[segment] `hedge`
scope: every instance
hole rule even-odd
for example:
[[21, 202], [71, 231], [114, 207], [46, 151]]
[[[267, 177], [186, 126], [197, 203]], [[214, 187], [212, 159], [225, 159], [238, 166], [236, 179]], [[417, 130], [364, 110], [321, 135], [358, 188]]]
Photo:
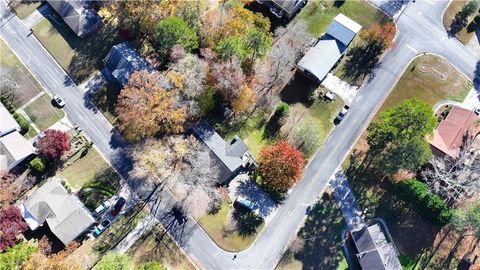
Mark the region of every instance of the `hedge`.
[[44, 162], [40, 157], [35, 157], [29, 164], [31, 169], [32, 169], [38, 172], [42, 172], [44, 171], [46, 166]]
[[30, 125], [28, 121], [23, 115], [18, 113], [14, 113], [13, 116], [14, 118], [20, 126], [21, 130], [20, 132], [22, 135], [26, 134], [29, 130], [30, 129]]
[[412, 179], [402, 181], [394, 185], [402, 196], [404, 201], [408, 203], [422, 216], [436, 225], [445, 225], [451, 221], [453, 212], [444, 201], [441, 197], [431, 192], [429, 188], [425, 183], [414, 178]]

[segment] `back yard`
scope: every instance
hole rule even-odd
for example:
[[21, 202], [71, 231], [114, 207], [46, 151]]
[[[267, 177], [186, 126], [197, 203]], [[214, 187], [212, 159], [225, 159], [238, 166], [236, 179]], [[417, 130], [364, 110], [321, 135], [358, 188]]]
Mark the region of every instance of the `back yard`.
[[62, 67], [62, 68], [68, 72], [75, 82], [79, 83], [87, 79], [103, 67], [102, 61], [112, 46], [118, 42], [117, 29], [107, 21], [98, 31], [83, 39], [78, 38], [75, 34], [56, 13], [50, 13], [45, 19], [33, 27], [34, 34], [56, 60]]

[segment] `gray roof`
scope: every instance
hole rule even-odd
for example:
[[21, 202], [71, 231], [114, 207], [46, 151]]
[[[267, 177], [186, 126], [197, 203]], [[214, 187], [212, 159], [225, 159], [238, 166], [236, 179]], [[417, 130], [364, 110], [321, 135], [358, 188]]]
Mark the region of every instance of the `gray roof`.
[[298, 64], [300, 70], [305, 71], [315, 76], [318, 80], [323, 80], [341, 57], [346, 49], [345, 45], [328, 35], [323, 35], [312, 48], [311, 47]]
[[402, 269], [395, 250], [392, 244], [388, 242], [379, 224], [375, 224], [368, 227], [364, 227], [357, 231], [352, 231], [352, 236], [356, 247], [358, 251], [357, 258], [363, 270], [364, 269], [380, 269], [393, 270]]
[[2, 160], [0, 162], [0, 170], [10, 170], [15, 166], [33, 153], [33, 148], [28, 140], [25, 139], [17, 130], [1, 137], [0, 138], [0, 156], [2, 156]]
[[4, 106], [1, 102], [0, 105], [0, 120], [1, 118], [0, 125], [0, 137], [11, 132], [15, 130], [20, 131], [20, 127], [19, 125], [10, 113]]
[[127, 42], [123, 42], [112, 47], [107, 55], [104, 60], [112, 75], [122, 86], [126, 84], [128, 80], [132, 73], [136, 71], [145, 70], [152, 71], [154, 70], [152, 66]]
[[94, 31], [99, 29], [102, 24], [102, 19], [97, 12], [87, 6], [86, 1], [70, 0], [47, 0], [51, 7], [62, 17], [65, 22], [78, 37], [83, 37]]
[[303, 1], [301, 0], [273, 0], [271, 1], [284, 10], [288, 13], [291, 13], [297, 10], [300, 5], [300, 3]]
[[[75, 239], [91, 226], [95, 221], [88, 211], [78, 199], [78, 198], [71, 194], [69, 194], [59, 181], [55, 179], [51, 179], [36, 190], [36, 191], [23, 202], [23, 206], [26, 211], [22, 214], [31, 228], [36, 229], [37, 222], [39, 226], [46, 222], [53, 233], [66, 245], [71, 241]], [[32, 218], [36, 221], [32, 222]]]
[[243, 165], [243, 161], [242, 157], [248, 150], [248, 149], [241, 139], [236, 135], [231, 141], [227, 142], [217, 133], [215, 131], [206, 121], [201, 121], [194, 126], [192, 130], [197, 138], [204, 142], [211, 152], [213, 152], [217, 159], [223, 163], [230, 172], [234, 172]]

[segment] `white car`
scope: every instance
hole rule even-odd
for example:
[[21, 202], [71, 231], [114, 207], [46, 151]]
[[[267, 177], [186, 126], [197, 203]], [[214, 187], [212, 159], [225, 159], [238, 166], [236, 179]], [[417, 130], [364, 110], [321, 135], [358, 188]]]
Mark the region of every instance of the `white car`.
[[111, 205], [109, 201], [106, 201], [104, 202], [94, 210], [94, 214], [97, 215], [99, 215], [109, 209]]
[[65, 106], [65, 102], [60, 96], [56, 95], [54, 95], [53, 99], [55, 102], [59, 107], [63, 107]]
[[338, 123], [344, 119], [350, 107], [347, 105], [345, 105], [336, 117], [335, 119]]

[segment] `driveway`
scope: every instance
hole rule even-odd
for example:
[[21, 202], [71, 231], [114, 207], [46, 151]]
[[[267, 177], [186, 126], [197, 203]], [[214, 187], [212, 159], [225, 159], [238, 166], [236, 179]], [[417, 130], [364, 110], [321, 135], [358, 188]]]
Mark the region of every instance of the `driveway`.
[[346, 82], [337, 77], [331, 73], [329, 73], [326, 78], [322, 81], [322, 85], [329, 90], [339, 96], [344, 100], [345, 104], [350, 105], [357, 94], [358, 92], [358, 87], [354, 86], [352, 86]]

